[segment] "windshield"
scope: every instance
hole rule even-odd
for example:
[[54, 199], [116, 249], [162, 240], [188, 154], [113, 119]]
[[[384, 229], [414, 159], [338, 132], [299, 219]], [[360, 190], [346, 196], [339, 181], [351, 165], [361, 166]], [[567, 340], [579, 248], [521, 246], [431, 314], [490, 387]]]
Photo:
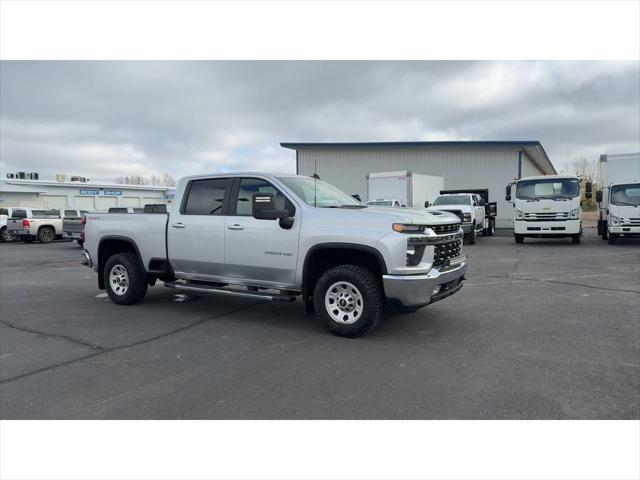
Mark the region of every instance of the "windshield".
[[440, 196], [436, 198], [432, 205], [434, 206], [441, 205], [470, 205], [470, 200], [469, 196], [465, 195], [449, 195], [445, 196]]
[[377, 200], [375, 201], [371, 201], [367, 202], [367, 205], [376, 206], [392, 206], [393, 204], [393, 202], [389, 200]]
[[352, 197], [329, 184], [321, 180], [316, 179], [309, 177], [298, 176], [294, 177], [279, 177], [279, 179], [299, 197], [303, 201], [310, 206], [329, 208], [334, 207], [349, 206], [362, 207], [362, 205]]
[[626, 184], [624, 185], [616, 185], [611, 188], [611, 203], [617, 205], [627, 205], [636, 206], [640, 205], [640, 184]]
[[549, 199], [569, 199], [579, 196], [579, 183], [577, 179], [573, 178], [560, 179], [554, 178], [552, 179], [520, 180], [517, 184], [516, 197], [520, 199], [530, 200]]

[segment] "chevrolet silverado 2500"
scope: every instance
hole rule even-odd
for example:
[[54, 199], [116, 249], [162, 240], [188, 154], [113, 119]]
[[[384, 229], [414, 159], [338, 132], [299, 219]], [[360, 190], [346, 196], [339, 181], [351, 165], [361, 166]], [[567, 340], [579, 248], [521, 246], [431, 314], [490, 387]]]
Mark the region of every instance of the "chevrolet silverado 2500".
[[243, 173], [186, 177], [181, 180], [169, 215], [86, 214], [84, 262], [98, 272], [98, 284], [116, 304], [134, 304], [143, 298], [149, 286], [160, 280], [168, 287], [181, 291], [220, 294], [289, 301], [301, 295], [308, 313], [314, 311], [333, 334], [356, 338], [368, 331], [381, 319], [385, 307], [412, 311], [456, 293], [462, 287], [467, 259], [461, 252], [463, 235], [458, 216], [445, 212], [427, 212], [422, 210], [367, 207], [334, 187], [318, 179], [304, 176]]

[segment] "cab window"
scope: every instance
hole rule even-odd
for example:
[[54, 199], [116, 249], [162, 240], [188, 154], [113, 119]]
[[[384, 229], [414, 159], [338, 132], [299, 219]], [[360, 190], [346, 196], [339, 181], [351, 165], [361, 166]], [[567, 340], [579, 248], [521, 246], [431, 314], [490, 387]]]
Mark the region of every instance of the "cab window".
[[195, 180], [191, 182], [185, 204], [182, 213], [186, 215], [222, 215], [225, 195], [229, 182], [228, 178], [212, 178], [214, 179]]
[[294, 216], [295, 212], [295, 208], [291, 202], [275, 187], [269, 182], [265, 180], [256, 178], [242, 178], [239, 183], [238, 194], [235, 204], [235, 208], [232, 208], [231, 214], [242, 216], [252, 216], [252, 198], [254, 194], [261, 193], [272, 193], [275, 198], [276, 209], [280, 210], [285, 209], [288, 211], [290, 216]]

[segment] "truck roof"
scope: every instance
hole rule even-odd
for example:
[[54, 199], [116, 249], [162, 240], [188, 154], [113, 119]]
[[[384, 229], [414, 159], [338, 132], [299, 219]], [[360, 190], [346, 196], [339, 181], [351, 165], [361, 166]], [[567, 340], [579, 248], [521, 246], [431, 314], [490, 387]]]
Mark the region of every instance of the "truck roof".
[[515, 181], [530, 180], [551, 179], [578, 179], [577, 175], [573, 175], [567, 174], [569, 175], [548, 175], [534, 176], [522, 177]]

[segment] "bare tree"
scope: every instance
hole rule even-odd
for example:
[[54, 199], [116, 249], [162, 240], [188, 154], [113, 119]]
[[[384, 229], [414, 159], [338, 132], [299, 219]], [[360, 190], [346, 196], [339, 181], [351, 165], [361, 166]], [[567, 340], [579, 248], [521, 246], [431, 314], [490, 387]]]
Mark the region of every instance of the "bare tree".
[[165, 172], [162, 176], [152, 174], [149, 178], [139, 175], [135, 175], [121, 176], [116, 178], [116, 182], [120, 184], [131, 185], [142, 185], [165, 186], [174, 187], [177, 185], [177, 181], [169, 174]]
[[598, 161], [598, 159], [588, 160], [584, 157], [578, 157], [562, 168], [562, 173], [569, 174], [573, 174], [585, 180], [593, 182], [596, 180]]

